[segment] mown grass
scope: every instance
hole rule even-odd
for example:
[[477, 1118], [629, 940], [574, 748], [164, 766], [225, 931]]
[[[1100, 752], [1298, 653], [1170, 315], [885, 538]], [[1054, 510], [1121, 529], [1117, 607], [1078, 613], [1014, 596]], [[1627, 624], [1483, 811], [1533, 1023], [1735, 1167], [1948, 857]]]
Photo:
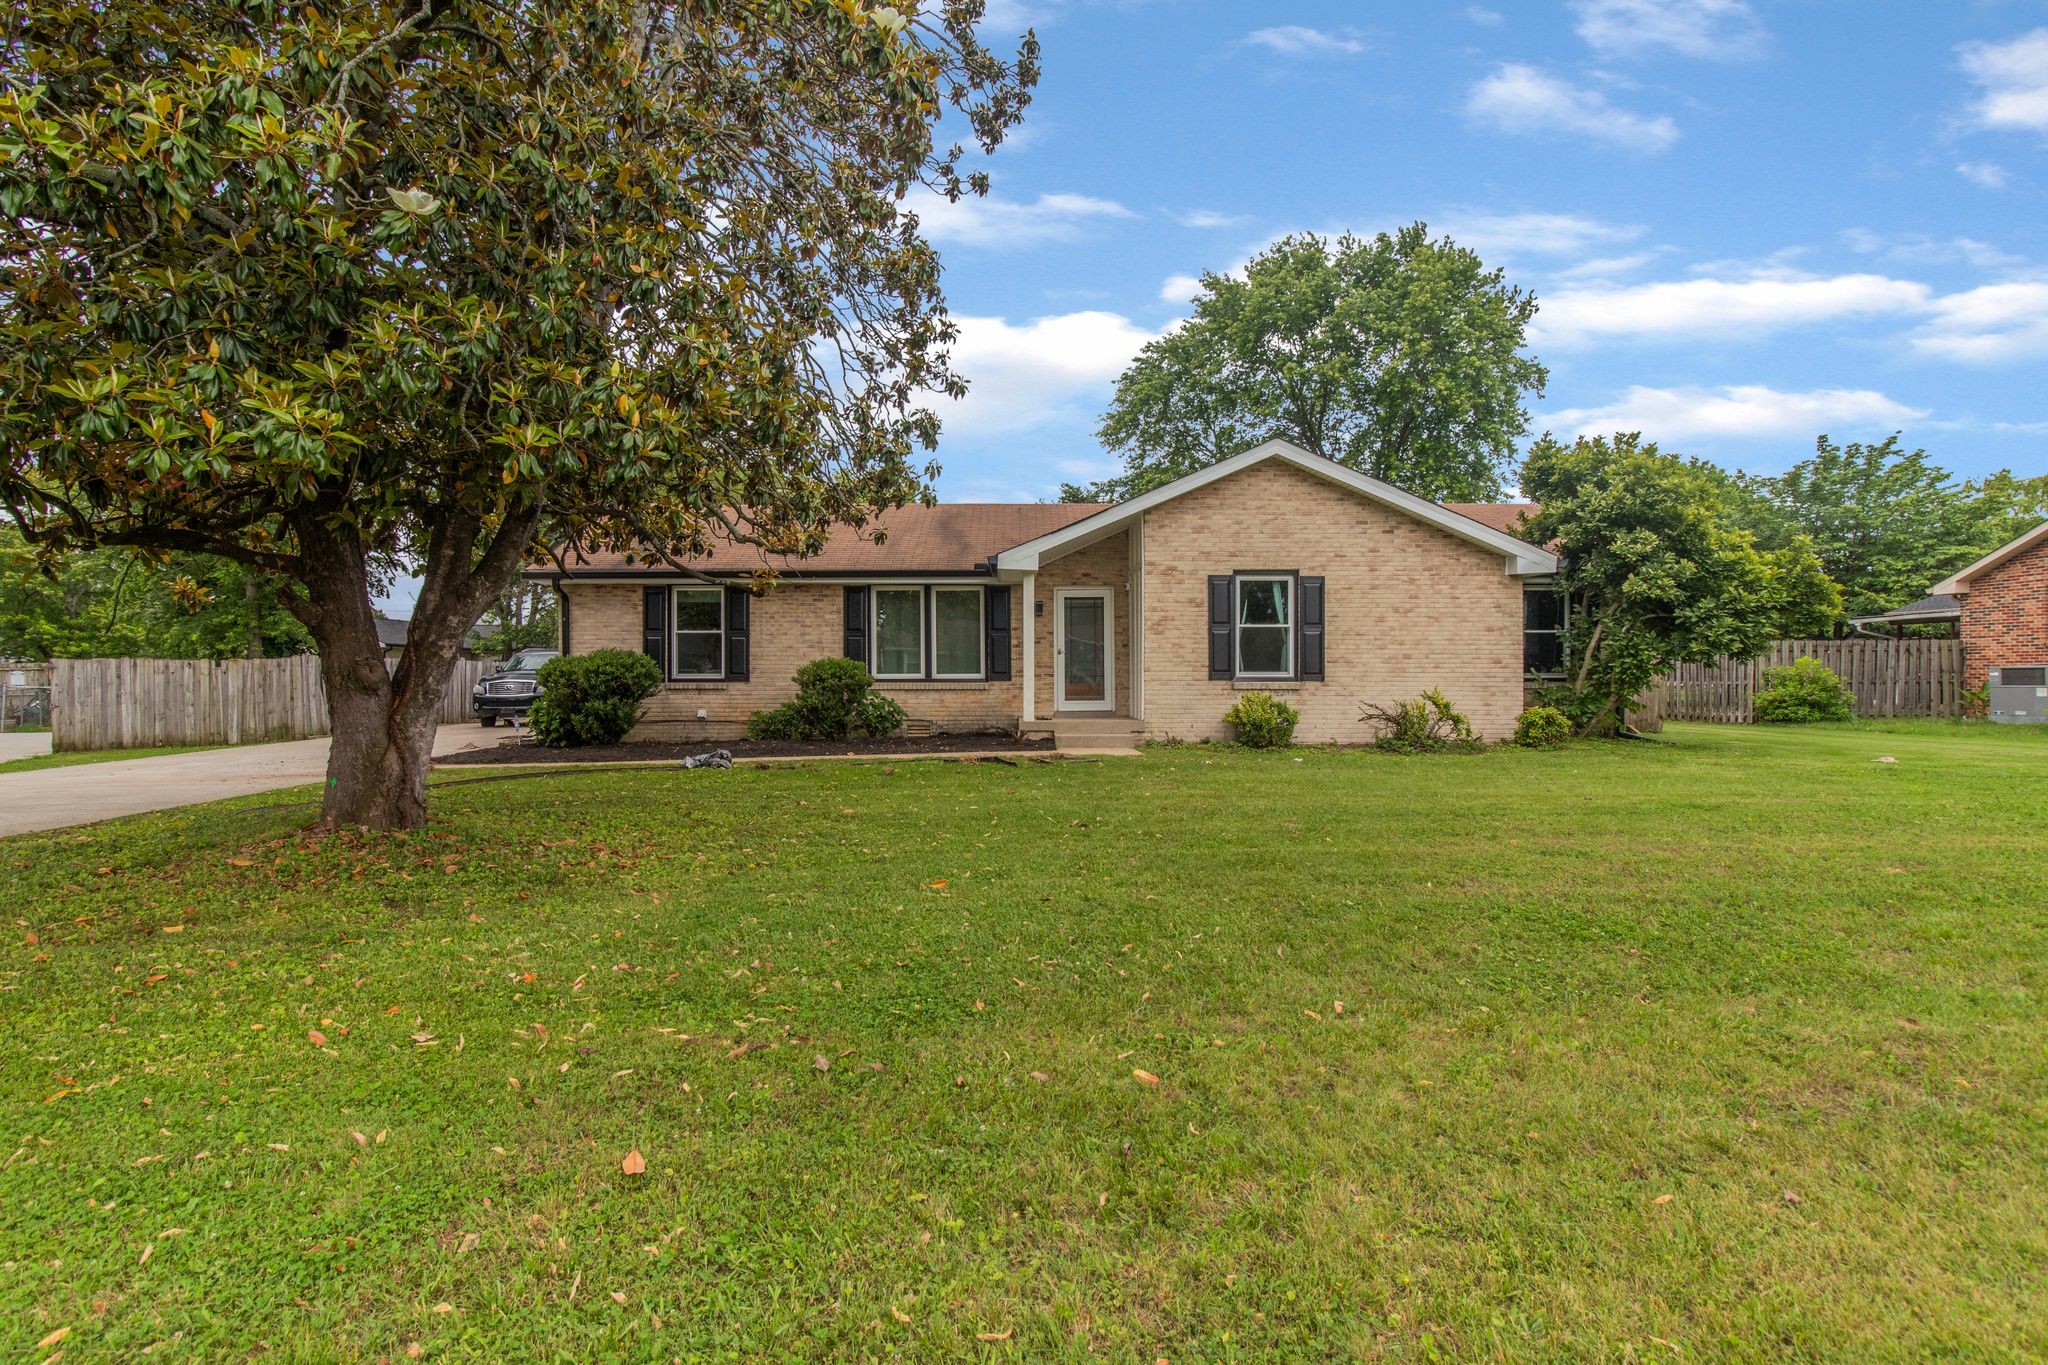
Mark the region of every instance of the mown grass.
[[1179, 748], [1097, 763], [827, 765], [462, 778], [437, 788], [429, 833], [375, 841], [300, 836], [308, 808], [275, 795], [0, 843], [17, 939], [0, 960], [0, 1348], [17, 1357], [61, 1327], [68, 1358], [452, 1359], [1990, 1359], [2047, 1354], [2048, 1017], [2042, 1010], [2048, 735], [1929, 725], [1784, 731], [1675, 727], [1668, 742], [1431, 759]]

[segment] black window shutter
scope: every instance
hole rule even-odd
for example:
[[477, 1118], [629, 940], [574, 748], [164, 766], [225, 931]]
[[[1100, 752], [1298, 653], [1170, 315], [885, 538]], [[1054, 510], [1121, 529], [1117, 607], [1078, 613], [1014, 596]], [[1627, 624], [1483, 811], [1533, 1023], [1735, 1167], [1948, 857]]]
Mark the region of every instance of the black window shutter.
[[1299, 640], [1297, 655], [1300, 679], [1307, 681], [1323, 681], [1325, 676], [1324, 578], [1303, 576], [1299, 578], [1300, 603], [1297, 613]]
[[868, 588], [848, 586], [844, 590], [844, 656], [859, 660], [866, 666], [869, 662], [868, 637]]
[[669, 590], [664, 587], [647, 587], [643, 593], [643, 651], [656, 662], [664, 679], [668, 677], [668, 610]]
[[1208, 644], [1209, 672], [1210, 679], [1228, 679], [1234, 677], [1233, 620], [1233, 577], [1229, 575], [1213, 575], [1209, 577]]
[[1012, 676], [1011, 649], [1011, 612], [1012, 590], [1009, 585], [991, 585], [985, 588], [985, 677], [991, 680], [1009, 680]]
[[748, 682], [750, 673], [750, 609], [751, 595], [746, 588], [733, 586], [726, 589], [725, 608], [725, 678], [730, 681]]

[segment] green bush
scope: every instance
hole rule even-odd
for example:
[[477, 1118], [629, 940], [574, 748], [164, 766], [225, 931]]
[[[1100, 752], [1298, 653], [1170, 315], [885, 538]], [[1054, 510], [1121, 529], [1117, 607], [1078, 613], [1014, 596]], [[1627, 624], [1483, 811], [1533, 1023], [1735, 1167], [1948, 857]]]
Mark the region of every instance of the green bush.
[[1797, 723], [1850, 720], [1854, 714], [1851, 694], [1839, 676], [1818, 660], [1810, 657], [1799, 659], [1789, 666], [1767, 669], [1763, 676], [1764, 686], [1754, 699], [1754, 718], [1760, 723]]
[[1299, 719], [1299, 711], [1272, 695], [1261, 690], [1242, 694], [1224, 717], [1225, 723], [1235, 727], [1240, 742], [1252, 748], [1284, 747], [1290, 744]]
[[1524, 710], [1517, 719], [1513, 741], [1522, 747], [1537, 748], [1557, 748], [1569, 741], [1575, 732], [1572, 722], [1563, 712], [1545, 705], [1534, 705]]
[[1361, 719], [1375, 728], [1375, 747], [1391, 752], [1424, 753], [1473, 750], [1480, 747], [1468, 718], [1451, 705], [1441, 689], [1432, 688], [1416, 698], [1387, 707], [1369, 703], [1361, 704]]
[[617, 744], [638, 720], [643, 702], [661, 687], [660, 667], [647, 654], [608, 648], [583, 655], [559, 657], [544, 664], [535, 675], [542, 690], [529, 713], [529, 722], [539, 743], [553, 748]]
[[747, 736], [756, 739], [835, 741], [855, 737], [879, 737], [893, 733], [903, 725], [906, 714], [897, 702], [873, 692], [874, 680], [860, 660], [830, 656], [801, 666], [793, 677], [798, 687], [797, 697], [771, 710], [753, 712], [747, 723]]
[[1959, 694], [1962, 706], [1962, 712], [1965, 719], [1980, 720], [1988, 718], [1990, 711], [1989, 689], [1987, 685], [1977, 688], [1961, 690]]

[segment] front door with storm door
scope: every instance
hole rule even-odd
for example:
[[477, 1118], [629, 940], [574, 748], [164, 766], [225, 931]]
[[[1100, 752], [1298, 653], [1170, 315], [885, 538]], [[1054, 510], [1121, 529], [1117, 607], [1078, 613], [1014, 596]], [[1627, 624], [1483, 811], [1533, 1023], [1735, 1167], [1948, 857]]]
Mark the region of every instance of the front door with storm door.
[[1055, 594], [1055, 650], [1054, 671], [1056, 708], [1061, 711], [1110, 711], [1114, 709], [1113, 646], [1113, 612], [1108, 589], [1056, 589]]

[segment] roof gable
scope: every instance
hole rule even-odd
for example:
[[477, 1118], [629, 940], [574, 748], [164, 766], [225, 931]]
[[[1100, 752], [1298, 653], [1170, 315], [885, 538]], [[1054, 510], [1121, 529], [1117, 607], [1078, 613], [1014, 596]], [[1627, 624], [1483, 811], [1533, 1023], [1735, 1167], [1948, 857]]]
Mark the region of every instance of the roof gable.
[[1967, 593], [1972, 579], [2011, 560], [2039, 545], [2048, 544], [2048, 520], [2000, 547], [1964, 569], [1932, 586], [1930, 593], [1936, 595]]
[[1216, 481], [1270, 460], [1278, 460], [1503, 556], [1509, 575], [1522, 576], [1556, 573], [1559, 564], [1555, 553], [1522, 541], [1470, 515], [1420, 497], [1281, 439], [1273, 439], [1119, 504], [1112, 505], [1082, 519], [1000, 553], [996, 558], [997, 571], [1036, 571], [1042, 559], [1067, 552], [1111, 534], [1149, 510]]

